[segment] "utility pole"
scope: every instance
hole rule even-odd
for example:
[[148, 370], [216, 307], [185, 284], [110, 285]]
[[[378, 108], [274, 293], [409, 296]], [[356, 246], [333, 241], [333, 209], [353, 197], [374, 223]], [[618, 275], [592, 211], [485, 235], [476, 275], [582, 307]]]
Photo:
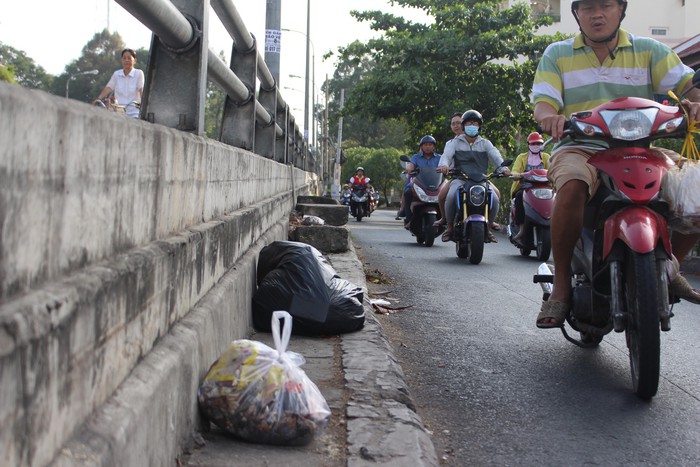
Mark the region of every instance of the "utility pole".
[[266, 11], [266, 26], [265, 49], [264, 59], [278, 87], [280, 86], [280, 64], [281, 42], [281, 0], [267, 0]]
[[307, 10], [306, 45], [305, 70], [305, 91], [304, 120], [304, 137], [308, 145], [310, 140], [309, 123], [309, 84], [310, 46], [310, 0], [307, 0]]
[[332, 199], [338, 199], [340, 191], [340, 184], [341, 168], [340, 161], [341, 157], [342, 139], [342, 128], [343, 122], [342, 111], [344, 104], [344, 89], [341, 89], [340, 101], [339, 110], [341, 113], [338, 123], [338, 133], [336, 153], [334, 176], [334, 183], [332, 189]]

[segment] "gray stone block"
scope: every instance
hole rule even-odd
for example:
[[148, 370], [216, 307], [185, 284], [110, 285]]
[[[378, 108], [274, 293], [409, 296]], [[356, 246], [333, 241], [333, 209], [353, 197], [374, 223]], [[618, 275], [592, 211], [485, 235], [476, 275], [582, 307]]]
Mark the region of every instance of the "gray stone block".
[[312, 226], [299, 226], [290, 233], [290, 240], [309, 244], [325, 254], [345, 252], [349, 250], [349, 244], [350, 240], [349, 231], [346, 227], [342, 227], [326, 225], [316, 225]]
[[301, 203], [296, 205], [296, 211], [305, 216], [317, 216], [324, 220], [326, 224], [333, 226], [342, 226], [346, 224], [348, 220], [348, 210], [347, 206], [326, 204], [303, 204]]

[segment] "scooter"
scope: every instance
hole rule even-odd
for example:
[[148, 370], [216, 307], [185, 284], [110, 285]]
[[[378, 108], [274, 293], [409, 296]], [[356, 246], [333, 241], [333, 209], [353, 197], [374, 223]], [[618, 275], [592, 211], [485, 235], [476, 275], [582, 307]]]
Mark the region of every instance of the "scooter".
[[370, 215], [369, 191], [367, 185], [352, 185], [352, 193], [350, 203], [351, 216], [356, 218], [357, 222], [361, 222], [362, 218]]
[[[416, 168], [408, 174], [410, 177], [409, 188], [412, 194], [412, 201], [410, 206], [406, 208], [411, 210], [412, 218], [408, 226], [408, 229], [416, 239], [417, 243], [430, 247], [434, 244], [435, 237], [439, 234], [439, 229], [433, 225], [440, 217], [440, 213], [438, 201], [438, 194], [443, 184], [448, 183], [444, 178], [442, 174], [433, 169], [424, 169]], [[411, 162], [407, 155], [403, 155], [399, 158], [405, 162]]]
[[[483, 257], [484, 246], [488, 237], [488, 227], [491, 202], [493, 191], [489, 181], [493, 178], [503, 178], [503, 174], [495, 172], [489, 175], [478, 173], [467, 174], [455, 168], [449, 171], [449, 176], [466, 181], [457, 192], [457, 211], [455, 217], [452, 241], [456, 242], [456, 253], [459, 258], [468, 258], [471, 264], [479, 264]], [[501, 167], [506, 167], [512, 164], [512, 158], [502, 162]]]
[[516, 221], [516, 212], [515, 199], [511, 199], [510, 222], [507, 229], [509, 240], [519, 249], [522, 256], [529, 256], [532, 250], [536, 250], [537, 258], [541, 261], [548, 261], [551, 250], [550, 223], [554, 202], [554, 192], [547, 178], [547, 169], [534, 169], [521, 174], [521, 187], [523, 191], [523, 204], [525, 216], [523, 227], [524, 232], [519, 242], [513, 239], [519, 232], [519, 227]]
[[[587, 162], [598, 169], [601, 186], [586, 206], [584, 217], [584, 227], [576, 246], [571, 264], [573, 293], [566, 321], [579, 335], [579, 339], [569, 336], [564, 325], [561, 329], [565, 339], [581, 347], [596, 347], [610, 331], [625, 332], [629, 354], [633, 388], [639, 398], [649, 400], [657, 393], [660, 367], [660, 331], [670, 331], [671, 305], [679, 300], [669, 294], [667, 264], [672, 255], [668, 229], [669, 205], [660, 195], [661, 181], [673, 163], [666, 155], [649, 147], [652, 141], [661, 138], [684, 138], [688, 128], [687, 116], [682, 108], [662, 104], [642, 98], [622, 98], [608, 102], [588, 111], [572, 114], [564, 130], [576, 140], [605, 140], [610, 147], [593, 154]], [[548, 298], [554, 278], [544, 262], [533, 279], [544, 287], [544, 300]], [[700, 86], [700, 71], [693, 78], [694, 87]]]

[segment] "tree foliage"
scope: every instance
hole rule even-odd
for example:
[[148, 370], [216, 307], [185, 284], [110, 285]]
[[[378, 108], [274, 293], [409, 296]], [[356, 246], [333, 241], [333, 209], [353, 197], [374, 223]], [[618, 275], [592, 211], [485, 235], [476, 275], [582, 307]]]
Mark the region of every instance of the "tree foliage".
[[54, 76], [49, 74], [31, 58], [27, 56], [25, 52], [14, 48], [0, 42], [0, 73], [3, 77], [0, 80], [16, 83], [24, 87], [36, 89], [49, 90]]
[[473, 108], [483, 113], [485, 119], [484, 132], [494, 143], [512, 151], [519, 132], [533, 130], [532, 109], [529, 95], [537, 58], [549, 43], [562, 37], [540, 36], [535, 34], [539, 27], [551, 23], [549, 18], [532, 18], [529, 3], [520, 3], [505, 9], [501, 0], [395, 0], [390, 3], [423, 10], [432, 21], [426, 24], [416, 23], [379, 11], [351, 12], [360, 21], [368, 21], [374, 30], [382, 32], [381, 36], [364, 43], [357, 41], [339, 49], [339, 65], [333, 79], [346, 89], [347, 101], [342, 115], [371, 120], [395, 118], [401, 120], [408, 128], [406, 143], [411, 144], [425, 134], [433, 134], [439, 141], [438, 148], [452, 136], [446, 123], [452, 113]]

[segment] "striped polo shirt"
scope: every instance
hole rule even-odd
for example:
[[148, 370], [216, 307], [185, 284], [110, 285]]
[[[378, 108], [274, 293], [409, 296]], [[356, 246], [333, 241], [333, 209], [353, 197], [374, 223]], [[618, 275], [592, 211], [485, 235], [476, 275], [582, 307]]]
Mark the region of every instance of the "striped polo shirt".
[[655, 94], [665, 94], [671, 89], [678, 95], [693, 75], [693, 70], [682, 63], [679, 57], [667, 46], [651, 38], [637, 37], [621, 29], [613, 61], [608, 55], [602, 66], [592, 48], [586, 45], [581, 34], [567, 40], [557, 42], [549, 45], [538, 65], [533, 86], [534, 103], [547, 102], [567, 118], [573, 113], [590, 109], [614, 99], [632, 96], [653, 99]]

